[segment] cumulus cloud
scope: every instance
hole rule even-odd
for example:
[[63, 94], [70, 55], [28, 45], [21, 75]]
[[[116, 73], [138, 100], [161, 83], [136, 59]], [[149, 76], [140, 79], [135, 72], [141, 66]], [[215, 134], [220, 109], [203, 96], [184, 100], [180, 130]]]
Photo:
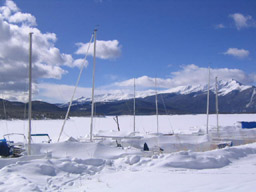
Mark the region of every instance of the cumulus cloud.
[[[62, 84], [58, 84], [40, 83], [42, 84], [38, 84], [38, 88], [40, 91], [40, 98], [38, 99], [42, 99], [53, 103], [60, 102], [69, 102], [72, 96], [75, 86], [68, 85]], [[77, 87], [76, 91], [75, 96], [74, 98], [78, 98], [82, 97], [91, 98], [91, 95], [92, 91], [91, 87]], [[122, 90], [112, 90], [99, 88], [95, 89], [95, 95], [100, 95], [110, 93], [122, 92]]]
[[[171, 82], [173, 80], [169, 79], [155, 78], [154, 78], [146, 76], [142, 76], [135, 79], [136, 83], [136, 87], [145, 87], [150, 88], [155, 86], [155, 80], [157, 81], [157, 85], [162, 88], [166, 88]], [[115, 85], [122, 87], [125, 87], [134, 86], [134, 79], [129, 79], [124, 81], [115, 83]]]
[[[1, 81], [0, 86], [1, 96], [3, 99], [19, 101], [28, 102], [28, 93], [23, 90], [28, 90], [28, 82], [22, 81], [17, 82], [15, 81], [8, 81], [10, 82], [5, 83], [7, 82], [2, 83]], [[32, 83], [32, 94], [38, 94], [39, 90], [38, 87], [36, 83]]]
[[[41, 99], [53, 103], [69, 102], [72, 96], [74, 90], [74, 86], [67, 85], [63, 84], [55, 84], [43, 83], [38, 85], [38, 88], [40, 92], [40, 98], [37, 99]], [[105, 87], [99, 87], [95, 89], [95, 96], [96, 94], [95, 100], [97, 103], [98, 98], [102, 99], [102, 97], [109, 98], [109, 94], [117, 96], [120, 98], [124, 98], [124, 99], [128, 97], [131, 98], [133, 94], [133, 90], [129, 88], [111, 87], [111, 89], [108, 85], [107, 87], [103, 86]], [[92, 91], [91, 87], [77, 87], [74, 99], [83, 97], [87, 98], [91, 98], [91, 91]], [[152, 91], [137, 91], [136, 94], [141, 96], [145, 95], [149, 92], [154, 92], [154, 90], [150, 90]], [[115, 98], [114, 96], [113, 99]]]
[[[96, 43], [96, 57], [103, 59], [114, 59], [120, 56], [121, 54], [121, 45], [120, 45], [118, 40], [111, 40], [107, 41], [97, 40]], [[86, 54], [87, 48], [88, 50], [89, 43], [77, 43], [78, 49], [76, 52], [76, 54]], [[93, 46], [91, 45], [89, 49], [89, 50], [88, 54], [92, 56], [93, 54]]]
[[[157, 83], [157, 87], [166, 89], [171, 88], [173, 88], [179, 86], [196, 85], [200, 84], [201, 85], [207, 84], [208, 80], [208, 68], [200, 67], [196, 65], [192, 64], [191, 65], [187, 65], [181, 66], [181, 70], [174, 72], [171, 73], [171, 78], [158, 78], [156, 79]], [[252, 74], [248, 75], [243, 71], [239, 69], [218, 68], [216, 69], [211, 69], [211, 81], [214, 82], [214, 79], [217, 75], [219, 79], [223, 80], [227, 80], [234, 79], [242, 83], [249, 84], [255, 82], [255, 74]], [[141, 76], [143, 77], [136, 78], [136, 87], [145, 88], [153, 88], [155, 85], [155, 78], [150, 77], [146, 76]], [[132, 87], [133, 85], [134, 79], [130, 79], [125, 81], [115, 83], [115, 86], [122, 87]]]
[[9, 16], [14, 12], [18, 12], [19, 10], [19, 9], [16, 5], [12, 0], [6, 0], [5, 5], [5, 6], [0, 7], [1, 16], [0, 17], [2, 17], [6, 19], [9, 19]]
[[254, 27], [256, 27], [256, 25], [255, 20], [251, 17], [253, 16], [248, 15], [246, 16], [240, 13], [237, 13], [229, 15], [233, 20], [237, 29], [239, 30], [243, 28]]
[[[74, 90], [74, 86], [67, 85], [63, 84], [56, 84], [44, 83], [40, 83], [42, 84], [38, 84], [38, 88], [40, 91], [40, 100], [42, 97], [44, 101], [45, 100], [52, 102], [66, 102], [70, 101], [71, 98]], [[91, 93], [91, 88], [79, 87], [77, 87], [75, 95], [75, 98], [80, 98], [78, 97], [86, 96], [90, 97]]]
[[20, 10], [19, 9], [15, 3], [11, 0], [7, 0], [6, 2], [6, 6], [12, 11], [16, 12]]
[[33, 62], [33, 73], [34, 93], [37, 93], [36, 86], [37, 80], [41, 78], [51, 78], [60, 79], [62, 75], [68, 73], [61, 67], [65, 66], [72, 67], [80, 65], [78, 60], [73, 59], [72, 55], [61, 53], [59, 49], [55, 45], [57, 38], [55, 33], [42, 33], [39, 29], [34, 27], [36, 24], [36, 18], [32, 15], [28, 13], [22, 13], [13, 1], [7, 0], [4, 6], [0, 7], [0, 89], [3, 94], [6, 94], [4, 98], [13, 98], [16, 96], [17, 100], [22, 99], [16, 95], [22, 95], [27, 86], [28, 78], [28, 66], [29, 33], [33, 31], [33, 44], [32, 49], [33, 54], [32, 58]]
[[[38, 79], [47, 78], [61, 79], [64, 74], [69, 72], [62, 67], [76, 67], [87, 66], [88, 62], [81, 58], [73, 59], [72, 55], [63, 53], [55, 46], [57, 39], [56, 33], [43, 33], [35, 26], [37, 25], [35, 17], [29, 13], [22, 12], [12, 0], [6, 0], [3, 6], [0, 7], [0, 88], [3, 97], [10, 99], [21, 100], [26, 100], [23, 93], [27, 90], [28, 76], [28, 63], [29, 33], [33, 33], [32, 57], [33, 69], [32, 75], [33, 81], [33, 92], [37, 94], [39, 90], [37, 86]], [[117, 58], [121, 53], [121, 47], [117, 40], [107, 41], [103, 41], [97, 40], [97, 57], [104, 59], [110, 59]], [[85, 54], [88, 43], [77, 43], [78, 47], [77, 54]], [[93, 56], [93, 47], [92, 45], [89, 54]]]
[[88, 66], [88, 61], [84, 59], [76, 59], [75, 61], [74, 59], [73, 65], [80, 68], [83, 66], [86, 67]]
[[225, 52], [222, 54], [229, 55], [239, 58], [244, 58], [248, 57], [250, 52], [248, 50], [235, 48], [230, 48]]
[[16, 13], [9, 18], [9, 22], [14, 23], [26, 23], [28, 25], [35, 26], [36, 24], [36, 18], [30, 14], [28, 13], [24, 13], [18, 12]]

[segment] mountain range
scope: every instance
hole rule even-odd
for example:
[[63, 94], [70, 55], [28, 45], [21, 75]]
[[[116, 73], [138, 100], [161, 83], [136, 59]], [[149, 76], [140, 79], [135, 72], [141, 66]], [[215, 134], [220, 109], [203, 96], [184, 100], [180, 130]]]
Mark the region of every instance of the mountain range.
[[[187, 114], [206, 113], [206, 106], [208, 85], [203, 85], [199, 84], [197, 85], [181, 86], [158, 92], [158, 106], [160, 114]], [[228, 81], [217, 81], [218, 90], [219, 113], [252, 113], [256, 112], [256, 98], [255, 96], [256, 90], [254, 86], [244, 85], [233, 79]], [[134, 96], [133, 94], [115, 93], [116, 94], [95, 95], [96, 107], [96, 113], [100, 115], [118, 115], [133, 114], [133, 100]], [[141, 92], [136, 92], [136, 114], [140, 115], [147, 114], [155, 114], [155, 100], [156, 90], [148, 90]], [[81, 97], [81, 98], [74, 100], [71, 107], [72, 111], [83, 111], [90, 112], [91, 99], [89, 98]], [[210, 87], [210, 113], [215, 113], [215, 99], [216, 88], [214, 83]], [[61, 108], [67, 108], [69, 103], [57, 105]]]
[[[197, 85], [180, 86], [166, 90], [158, 91], [158, 106], [159, 114], [199, 114], [206, 113], [206, 105], [208, 85], [203, 85], [199, 84]], [[228, 81], [218, 81], [217, 85], [218, 87], [218, 93], [219, 113], [256, 113], [256, 87], [252, 86], [244, 85], [235, 80], [230, 80]], [[134, 94], [119, 93], [95, 95], [95, 111], [96, 115], [129, 115], [133, 114], [133, 102]], [[52, 104], [40, 101], [33, 101], [33, 118], [41, 119], [42, 118], [64, 118], [68, 107], [69, 103], [56, 104]], [[155, 114], [156, 108], [155, 110], [156, 90], [148, 90], [146, 91], [140, 91], [136, 92], [136, 115], [151, 115]], [[27, 118], [23, 115], [27, 105], [21, 102], [14, 102], [2, 100], [3, 104], [0, 108], [0, 118]], [[80, 97], [72, 102], [70, 116], [86, 116], [90, 115], [91, 109], [91, 98]], [[210, 86], [210, 113], [215, 113], [216, 111], [215, 103], [216, 95], [215, 83]]]

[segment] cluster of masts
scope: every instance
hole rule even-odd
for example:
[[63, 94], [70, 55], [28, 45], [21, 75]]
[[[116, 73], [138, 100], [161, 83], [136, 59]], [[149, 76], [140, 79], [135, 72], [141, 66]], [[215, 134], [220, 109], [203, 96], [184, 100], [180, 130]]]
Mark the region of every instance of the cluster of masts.
[[[32, 102], [32, 49], [32, 34], [34, 33], [29, 33], [29, 97], [28, 118], [28, 155], [32, 154], [31, 153], [31, 134]], [[94, 96], [95, 76], [96, 54], [96, 37], [97, 29], [95, 29], [88, 46], [84, 61], [86, 61], [86, 60], [92, 39], [94, 39], [94, 44], [93, 65], [92, 87], [92, 98], [91, 113], [90, 134], [90, 142], [94, 141], [93, 140], [93, 128], [94, 106]], [[84, 64], [81, 68], [79, 76], [77, 80], [75, 88], [65, 117], [61, 131], [59, 135], [58, 142], [59, 142], [61, 136], [64, 129], [65, 124], [68, 117], [69, 113], [75, 93], [77, 87], [83, 70]], [[206, 132], [208, 135], [209, 113], [209, 108], [210, 86], [210, 66], [209, 68], [208, 86], [207, 99], [207, 115]], [[156, 115], [156, 119], [157, 135], [159, 132], [158, 109], [158, 100], [157, 85], [157, 81], [155, 77], [155, 89], [156, 87], [155, 95]], [[136, 114], [136, 90], [135, 77], [134, 80], [134, 98], [133, 109], [134, 113], [133, 114], [134, 118], [133, 127], [133, 131], [135, 134], [136, 130], [136, 124], [135, 120]], [[217, 125], [217, 129], [219, 132], [218, 111], [219, 113], [218, 104], [218, 90], [217, 77], [215, 78], [216, 82], [215, 84], [216, 92], [216, 107]]]
[[[28, 150], [28, 155], [31, 155], [31, 129], [32, 109], [32, 36], [33, 32], [29, 33], [29, 93], [28, 112], [28, 145], [27, 152]], [[95, 78], [96, 50], [96, 35], [97, 29], [95, 29], [90, 41], [84, 61], [86, 61], [86, 60], [93, 37], [94, 37], [94, 50], [93, 69], [93, 79], [92, 94], [92, 98], [91, 117], [90, 136], [90, 141], [92, 141], [93, 124], [94, 104], [94, 84]], [[64, 129], [65, 124], [68, 117], [69, 113], [76, 90], [84, 67], [84, 64], [81, 68], [79, 76], [77, 80], [75, 88], [69, 105], [65, 118], [61, 131], [59, 136], [58, 141], [59, 142], [61, 136]]]

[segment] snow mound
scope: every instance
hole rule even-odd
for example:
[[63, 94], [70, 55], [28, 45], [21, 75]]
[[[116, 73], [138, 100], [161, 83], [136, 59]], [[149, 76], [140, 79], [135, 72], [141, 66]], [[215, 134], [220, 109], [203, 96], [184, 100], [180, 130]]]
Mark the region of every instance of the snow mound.
[[[226, 148], [219, 150], [200, 152], [185, 151], [168, 154], [162, 153], [150, 153], [137, 150], [113, 148], [113, 147], [95, 143], [91, 144], [85, 143], [64, 142], [55, 144], [43, 144], [36, 149], [40, 149], [41, 156], [28, 156], [10, 160], [9, 164], [5, 161], [8, 159], [0, 159], [0, 164], [2, 168], [0, 171], [0, 191], [25, 191], [66, 191], [70, 190], [75, 191], [76, 187], [85, 188], [81, 185], [81, 181], [85, 184], [97, 176], [112, 173], [127, 173], [160, 168], [201, 169], [214, 169], [224, 167], [242, 158], [256, 153], [256, 145], [255, 143], [237, 147]], [[75, 149], [78, 157], [71, 157], [63, 153], [67, 148], [67, 144], [71, 145], [70, 148]], [[51, 150], [52, 156], [42, 155], [43, 152]], [[62, 148], [62, 155], [56, 151]], [[100, 154], [105, 150], [106, 154]]]
[[128, 165], [132, 165], [138, 163], [140, 160], [141, 159], [140, 156], [136, 155], [134, 156], [130, 156], [126, 158], [125, 163], [130, 164]]
[[[180, 152], [167, 156], [165, 160], [166, 162], [163, 163], [163, 166], [168, 167], [182, 168], [195, 169], [206, 169], [221, 168], [228, 165], [234, 161], [247, 156], [251, 154], [256, 154], [256, 148], [246, 147], [242, 147], [228, 148], [211, 151], [203, 152], [190, 152], [192, 151], [184, 152]], [[255, 144], [252, 145], [256, 146]]]

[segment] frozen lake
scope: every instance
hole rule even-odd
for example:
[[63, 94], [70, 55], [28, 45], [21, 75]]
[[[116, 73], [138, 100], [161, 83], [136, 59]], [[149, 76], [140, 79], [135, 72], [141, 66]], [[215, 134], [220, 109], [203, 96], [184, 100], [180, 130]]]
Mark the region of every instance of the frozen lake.
[[[187, 133], [196, 132], [200, 129], [204, 131], [206, 128], [206, 115], [200, 115], [163, 115], [159, 116], [159, 132], [164, 133]], [[69, 137], [80, 138], [85, 136], [89, 134], [90, 128], [90, 117], [71, 117], [67, 122], [62, 136], [61, 141], [68, 139]], [[63, 122], [63, 120], [32, 120], [32, 133], [48, 133], [52, 139], [53, 143], [57, 141]], [[22, 133], [27, 135], [27, 129], [28, 125], [27, 121], [21, 120], [0, 120], [0, 134], [1, 136], [8, 133]], [[256, 114], [219, 114], [219, 123], [220, 127], [237, 126], [238, 121], [256, 121]], [[136, 116], [136, 132], [140, 132], [142, 134], [150, 133], [154, 133], [157, 131], [157, 127], [156, 116]], [[110, 131], [112, 130], [117, 131], [117, 126], [111, 115], [106, 117], [98, 117], [94, 118], [94, 132], [95, 134], [101, 131]], [[119, 123], [121, 131], [129, 133], [133, 131], [133, 116], [119, 116]], [[216, 115], [209, 115], [209, 129], [216, 129]], [[33, 138], [33, 142], [38, 142], [39, 138]]]

